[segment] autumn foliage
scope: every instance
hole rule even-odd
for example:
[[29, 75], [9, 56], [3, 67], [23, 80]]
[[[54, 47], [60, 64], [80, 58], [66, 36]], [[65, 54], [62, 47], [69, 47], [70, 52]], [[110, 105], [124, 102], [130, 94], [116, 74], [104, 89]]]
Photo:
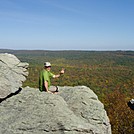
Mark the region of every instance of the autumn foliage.
[[29, 75], [23, 85], [24, 86], [29, 86], [33, 87], [38, 88], [38, 80], [39, 72], [43, 69], [43, 65], [46, 60], [52, 63], [52, 73], [59, 73], [60, 68], [65, 68], [65, 74], [59, 79], [53, 79], [52, 82], [53, 85], [64, 86], [71, 86], [84, 85], [89, 87], [97, 94], [99, 98], [103, 103], [107, 112], [112, 128], [112, 134], [134, 134], [134, 111], [130, 109], [127, 105], [127, 103], [130, 99], [134, 98], [134, 51], [115, 51], [111, 52], [83, 51], [36, 51], [38, 50], [32, 51], [26, 50], [20, 51], [12, 51], [8, 50], [9, 52], [14, 54], [22, 61], [30, 63], [29, 70]]
[[111, 93], [106, 95], [104, 101], [105, 99], [105, 107], [107, 112], [110, 119], [111, 124], [112, 128], [112, 132], [116, 134], [116, 133], [119, 134], [133, 134], [134, 132], [134, 111], [130, 109], [127, 105], [126, 100], [125, 101], [126, 96], [118, 90], [115, 90]]

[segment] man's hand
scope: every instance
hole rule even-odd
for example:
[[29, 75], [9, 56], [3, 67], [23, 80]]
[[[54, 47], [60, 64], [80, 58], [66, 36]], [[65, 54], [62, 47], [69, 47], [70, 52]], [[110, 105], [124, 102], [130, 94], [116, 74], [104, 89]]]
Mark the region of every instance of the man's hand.
[[62, 68], [62, 69], [58, 75], [54, 75], [53, 79], [54, 78], [56, 78], [60, 77], [61, 74], [64, 74], [64, 68]]
[[49, 91], [47, 91], [48, 93], [53, 94], [53, 92]]
[[62, 70], [61, 69], [60, 74], [64, 74], [65, 70], [63, 67]]

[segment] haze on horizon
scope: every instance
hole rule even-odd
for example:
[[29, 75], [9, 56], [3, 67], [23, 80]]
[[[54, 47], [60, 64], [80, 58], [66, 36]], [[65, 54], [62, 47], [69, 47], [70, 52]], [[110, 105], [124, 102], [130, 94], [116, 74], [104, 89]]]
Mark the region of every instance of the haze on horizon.
[[7, 49], [44, 50], [134, 50], [134, 14], [134, 0], [72, 0], [0, 0], [0, 49]]

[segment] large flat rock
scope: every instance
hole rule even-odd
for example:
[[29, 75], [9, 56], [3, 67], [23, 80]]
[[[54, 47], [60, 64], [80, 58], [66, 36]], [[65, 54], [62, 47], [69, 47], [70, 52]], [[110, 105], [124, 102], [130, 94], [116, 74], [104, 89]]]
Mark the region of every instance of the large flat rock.
[[87, 87], [83, 86], [79, 86], [75, 87], [59, 87], [60, 92], [57, 94], [52, 94], [44, 92], [41, 92], [37, 89], [27, 87], [23, 89], [20, 93], [7, 99], [0, 104], [0, 114], [1, 112], [0, 121], [0, 133], [3, 134], [88, 134], [111, 134], [111, 127], [105, 110], [103, 104], [99, 101], [97, 97], [92, 90]]

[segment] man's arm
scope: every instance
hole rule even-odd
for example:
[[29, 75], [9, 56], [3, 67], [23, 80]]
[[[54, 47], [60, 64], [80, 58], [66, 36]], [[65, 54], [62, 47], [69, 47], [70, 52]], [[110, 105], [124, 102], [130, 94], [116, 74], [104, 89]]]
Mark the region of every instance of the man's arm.
[[58, 75], [54, 75], [53, 78], [57, 78], [60, 77], [60, 74], [56, 74]]
[[44, 84], [46, 91], [47, 92], [51, 93], [53, 92], [49, 91], [48, 86], [48, 81], [45, 81]]
[[64, 68], [61, 68], [63, 69], [59, 72], [61, 73], [53, 76], [55, 78], [61, 77], [59, 76], [62, 74], [64, 74]]
[[44, 85], [47, 93], [49, 91], [48, 88], [48, 82], [46, 81], [45, 80]]

